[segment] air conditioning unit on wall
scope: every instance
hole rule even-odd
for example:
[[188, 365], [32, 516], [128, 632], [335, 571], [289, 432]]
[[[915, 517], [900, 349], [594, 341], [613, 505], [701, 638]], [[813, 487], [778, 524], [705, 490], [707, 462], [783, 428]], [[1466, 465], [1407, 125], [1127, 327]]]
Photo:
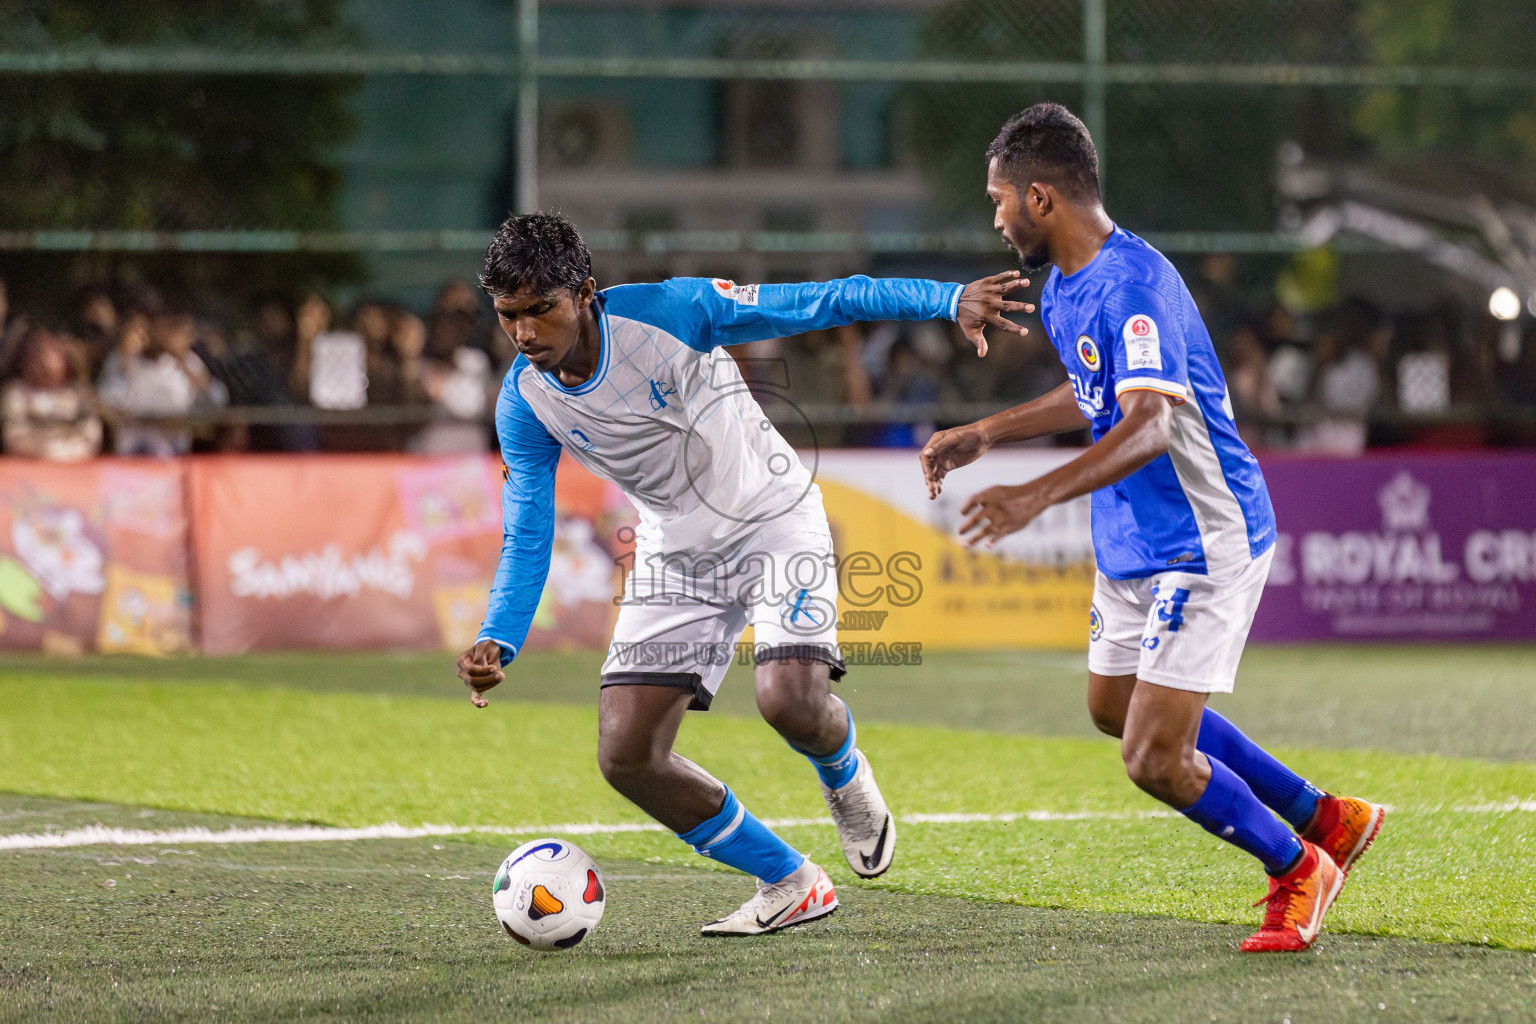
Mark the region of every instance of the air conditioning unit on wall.
[[581, 169], [625, 166], [630, 162], [633, 144], [633, 131], [628, 108], [621, 101], [591, 98], [547, 101], [540, 111], [539, 162], [542, 167], [553, 169]]

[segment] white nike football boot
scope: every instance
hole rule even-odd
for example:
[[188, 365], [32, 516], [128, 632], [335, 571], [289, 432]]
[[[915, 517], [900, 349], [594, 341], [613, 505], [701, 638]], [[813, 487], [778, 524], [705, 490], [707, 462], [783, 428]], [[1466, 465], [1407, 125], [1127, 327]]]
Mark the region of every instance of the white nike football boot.
[[701, 931], [704, 936], [737, 936], [766, 934], [828, 916], [837, 909], [838, 903], [832, 883], [823, 870], [807, 859], [797, 870], [777, 883], [760, 884], [756, 894], [737, 910], [723, 918], [703, 925]]
[[824, 798], [837, 829], [847, 862], [855, 873], [864, 878], [874, 878], [884, 873], [892, 863], [896, 838], [895, 823], [875, 781], [868, 759], [861, 751], [856, 751], [859, 766], [852, 780], [836, 790], [822, 786]]

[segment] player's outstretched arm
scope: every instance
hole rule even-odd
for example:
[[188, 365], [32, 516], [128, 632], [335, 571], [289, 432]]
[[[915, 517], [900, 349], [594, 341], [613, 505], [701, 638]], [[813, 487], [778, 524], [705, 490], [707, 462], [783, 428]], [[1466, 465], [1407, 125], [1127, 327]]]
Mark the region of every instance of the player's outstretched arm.
[[1167, 452], [1173, 421], [1171, 400], [1159, 392], [1137, 390], [1124, 392], [1118, 400], [1124, 418], [1086, 452], [1045, 475], [1022, 485], [990, 487], [970, 497], [961, 510], [968, 517], [958, 528], [968, 547], [984, 541], [990, 547], [1003, 537], [1025, 527], [1049, 507], [1120, 481]]
[[721, 280], [675, 279], [656, 286], [623, 286], [610, 290], [610, 309], [621, 310], [648, 300], [653, 317], [660, 309], [679, 337], [698, 349], [740, 344], [871, 321], [951, 319], [957, 321], [981, 355], [987, 351], [984, 330], [990, 326], [1023, 336], [1027, 329], [1006, 319], [1005, 313], [1034, 311], [1034, 305], [1005, 298], [1029, 283], [1014, 270], [963, 285], [918, 279], [881, 279], [859, 276], [829, 281], [794, 284], [740, 285]]
[[1079, 409], [1070, 381], [1039, 398], [970, 424], [935, 433], [921, 452], [920, 459], [931, 500], [941, 493], [943, 481], [950, 470], [972, 463], [995, 445], [1020, 441], [1081, 429], [1090, 424]]

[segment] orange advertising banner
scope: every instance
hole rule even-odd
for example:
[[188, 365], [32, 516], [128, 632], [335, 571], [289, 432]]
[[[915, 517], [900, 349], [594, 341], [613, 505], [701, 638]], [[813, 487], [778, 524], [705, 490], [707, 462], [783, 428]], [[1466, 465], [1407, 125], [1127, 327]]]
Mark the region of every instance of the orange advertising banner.
[[71, 653], [88, 651], [166, 654], [191, 650], [191, 607], [187, 559], [187, 524], [181, 466], [175, 463], [110, 459], [72, 466], [6, 458], [0, 461], [0, 648]]
[[[494, 458], [417, 459], [395, 456], [197, 458], [188, 464], [200, 640], [205, 653], [224, 654], [263, 649], [344, 649], [399, 648], [460, 650], [472, 644], [483, 616], [502, 541], [501, 468]], [[557, 529], [550, 578], [527, 646], [604, 646], [616, 611], [611, 600], [618, 591], [616, 561], [618, 526], [634, 515], [615, 488], [591, 477], [572, 462], [562, 461], [557, 478]]]

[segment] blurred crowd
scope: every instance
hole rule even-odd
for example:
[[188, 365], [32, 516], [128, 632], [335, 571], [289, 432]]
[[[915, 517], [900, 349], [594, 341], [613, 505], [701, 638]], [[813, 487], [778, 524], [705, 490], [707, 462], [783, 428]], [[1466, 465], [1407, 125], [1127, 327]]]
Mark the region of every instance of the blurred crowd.
[[1331, 254], [1322, 251], [1298, 257], [1271, 287], [1255, 292], [1237, 285], [1237, 260], [1228, 254], [1206, 256], [1189, 282], [1225, 370], [1233, 412], [1250, 447], [1349, 456], [1371, 447], [1410, 444], [1444, 447], [1536, 443], [1536, 334], [1529, 320], [1500, 322], [1481, 309], [1448, 299], [1425, 309], [1393, 315], [1364, 298], [1335, 295]]
[[[17, 310], [0, 280], [0, 439], [6, 454], [57, 460], [83, 459], [101, 453], [164, 457], [196, 451], [401, 451], [420, 454], [476, 453], [494, 449], [491, 413], [501, 378], [515, 354], [482, 292], [465, 280], [445, 283], [425, 311], [370, 297], [339, 311], [319, 292], [262, 296], [242, 310], [170, 299], [149, 288], [86, 287], [54, 318]], [[1395, 317], [1361, 299], [1309, 298], [1305, 264], [1259, 292], [1238, 286], [1236, 259], [1213, 253], [1188, 277], [1227, 374], [1232, 410], [1247, 441], [1255, 448], [1352, 455], [1374, 445], [1536, 443], [1536, 335], [1453, 304]], [[982, 361], [953, 323], [854, 325], [733, 348], [748, 380], [791, 442], [799, 445], [913, 447], [939, 427], [1038, 396], [1066, 380], [1055, 352], [1038, 329], [1023, 337], [993, 331], [989, 356]], [[1513, 425], [1501, 436], [1488, 425], [1511, 411]]]
[[[513, 355], [479, 291], [465, 280], [444, 284], [429, 310], [420, 313], [393, 302], [366, 298], [340, 313], [319, 293], [259, 297], [242, 316], [164, 297], [152, 289], [93, 287], [80, 291], [63, 316], [44, 318], [10, 310], [10, 297], [0, 280], [0, 439], [7, 454], [58, 460], [84, 459], [96, 454], [173, 456], [195, 451], [402, 451], [424, 454], [475, 453], [491, 448], [490, 414], [501, 373]], [[317, 417], [306, 410], [335, 413]]]

